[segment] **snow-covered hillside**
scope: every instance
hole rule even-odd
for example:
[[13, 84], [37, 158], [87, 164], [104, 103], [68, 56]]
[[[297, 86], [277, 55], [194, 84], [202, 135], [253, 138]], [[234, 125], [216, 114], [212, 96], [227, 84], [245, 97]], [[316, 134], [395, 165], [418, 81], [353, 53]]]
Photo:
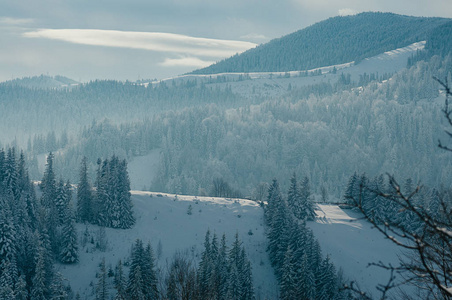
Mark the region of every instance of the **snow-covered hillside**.
[[[107, 246], [104, 252], [94, 247], [99, 241], [99, 226], [78, 224], [79, 238], [83, 239], [83, 234], [87, 229], [90, 234], [87, 244], [80, 249], [80, 262], [75, 265], [57, 265], [57, 269], [70, 282], [74, 292], [79, 292], [83, 299], [92, 299], [99, 263], [105, 257], [107, 267], [114, 268], [119, 259], [126, 260], [129, 256], [132, 243], [138, 238], [146, 243], [150, 240], [157, 257], [157, 265], [164, 274], [168, 262], [176, 251], [182, 251], [197, 265], [202, 251], [205, 234], [208, 229], [220, 236], [225, 232], [229, 245], [237, 231], [247, 251], [252, 265], [256, 297], [274, 299], [278, 296], [278, 286], [266, 252], [267, 243], [264, 231], [263, 210], [258, 204], [250, 200], [188, 196], [149, 192], [133, 191], [132, 198], [137, 219], [136, 225], [131, 230], [118, 230], [107, 228], [106, 233]], [[398, 260], [399, 249], [387, 240], [383, 239], [382, 235], [367, 222], [359, 219], [360, 214], [349, 210], [343, 210], [336, 205], [328, 205], [318, 204], [317, 221], [308, 223], [320, 243], [324, 255], [329, 255], [337, 268], [343, 268], [345, 278], [356, 281], [362, 289], [377, 295], [375, 287], [378, 283], [386, 283], [389, 273], [376, 267], [368, 267], [368, 263], [380, 261], [395, 264]], [[187, 214], [190, 205], [192, 209], [192, 215]], [[113, 286], [110, 293], [114, 293]]]
[[[238, 93], [243, 96], [274, 96], [279, 95], [285, 92], [289, 89], [289, 84], [293, 88], [316, 84], [323, 82], [336, 82], [342, 73], [351, 75], [351, 79], [355, 81], [359, 80], [360, 75], [367, 74], [377, 74], [379, 75], [395, 73], [407, 67], [407, 60], [418, 51], [425, 48], [426, 41], [420, 41], [404, 47], [385, 52], [375, 56], [364, 59], [358, 63], [352, 62], [336, 65], [326, 66], [308, 70], [308, 74], [315, 73], [322, 75], [310, 76], [304, 76], [306, 70], [296, 70], [288, 72], [261, 72], [239, 73], [226, 73], [202, 75], [195, 75], [193, 74], [174, 77], [149, 83], [155, 85], [165, 81], [168, 85], [172, 82], [179, 84], [189, 81], [197, 80], [198, 84], [204, 83], [208, 86], [219, 86], [223, 88], [228, 85], [234, 93]], [[332, 72], [335, 68], [336, 72]]]
[[400, 249], [387, 239], [384, 239], [382, 234], [369, 223], [362, 219], [362, 215], [349, 209], [344, 210], [336, 205], [323, 205], [319, 204], [316, 212], [317, 216], [316, 222], [309, 222], [309, 227], [313, 230], [314, 234], [319, 241], [323, 254], [329, 255], [337, 268], [343, 268], [345, 277], [358, 283], [359, 287], [364, 291], [369, 292], [376, 298], [380, 295], [376, 288], [377, 284], [386, 284], [390, 275], [388, 271], [375, 266], [367, 266], [371, 263], [375, 263], [382, 262], [387, 264], [391, 263], [394, 267], [398, 265], [398, 255], [401, 254]]
[[[93, 299], [91, 282], [96, 283], [95, 275], [102, 258], [105, 257], [107, 267], [114, 267], [119, 259], [125, 260], [130, 254], [131, 245], [137, 238], [141, 239], [146, 243], [150, 241], [156, 254], [161, 243], [161, 255], [158, 259], [157, 266], [164, 272], [167, 266], [167, 260], [170, 260], [177, 250], [186, 251], [188, 257], [198, 264], [203, 249], [204, 237], [208, 229], [220, 237], [225, 232], [229, 246], [237, 232], [245, 247], [252, 265], [255, 291], [257, 298], [275, 299], [279, 290], [266, 251], [266, 241], [263, 224], [263, 209], [253, 201], [245, 200], [204, 197], [185, 196], [145, 192], [132, 192], [132, 198], [137, 219], [136, 225], [131, 230], [124, 230], [106, 229], [107, 249], [103, 253], [89, 242], [80, 251], [80, 262], [75, 265], [57, 265], [57, 269], [68, 279], [74, 292], [79, 292], [83, 299]], [[95, 243], [98, 241], [99, 227], [91, 225], [78, 225], [79, 238], [83, 238], [83, 234], [87, 227]], [[192, 215], [187, 214], [190, 204], [192, 208]]]

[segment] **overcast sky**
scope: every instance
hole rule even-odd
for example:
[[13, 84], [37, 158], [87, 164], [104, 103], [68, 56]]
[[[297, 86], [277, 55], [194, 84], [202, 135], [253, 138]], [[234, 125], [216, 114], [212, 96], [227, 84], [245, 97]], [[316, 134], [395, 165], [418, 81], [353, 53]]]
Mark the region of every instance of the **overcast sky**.
[[156, 78], [160, 79], [184, 73], [230, 56], [275, 38], [295, 31], [330, 17], [366, 11], [380, 11], [419, 16], [429, 16], [452, 17], [452, 0], [226, 0], [219, 1], [213, 0], [82, 0], [74, 1], [52, 0], [0, 1], [0, 81], [20, 77], [44, 74], [67, 76], [76, 80], [108, 79], [131, 80]]

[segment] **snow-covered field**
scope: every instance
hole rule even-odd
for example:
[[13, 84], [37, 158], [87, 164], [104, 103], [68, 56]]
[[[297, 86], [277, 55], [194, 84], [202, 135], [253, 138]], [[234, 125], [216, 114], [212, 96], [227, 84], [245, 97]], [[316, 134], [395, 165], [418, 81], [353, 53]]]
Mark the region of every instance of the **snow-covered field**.
[[[157, 262], [158, 267], [165, 270], [167, 262], [177, 250], [186, 251], [188, 256], [197, 264], [202, 251], [205, 234], [208, 229], [220, 236], [226, 234], [228, 245], [230, 245], [237, 231], [246, 248], [252, 267], [256, 297], [262, 298], [275, 299], [278, 291], [277, 284], [266, 251], [266, 241], [263, 224], [263, 210], [254, 201], [206, 197], [197, 197], [134, 191], [132, 196], [137, 222], [133, 229], [123, 230], [106, 229], [107, 243], [107, 249], [104, 253], [97, 249], [89, 242], [80, 252], [80, 262], [75, 265], [57, 265], [57, 269], [70, 281], [73, 290], [80, 293], [82, 299], [93, 299], [91, 282], [96, 283], [95, 274], [101, 259], [105, 257], [106, 265], [114, 268], [119, 259], [123, 260], [129, 256], [132, 243], [138, 238], [142, 239], [145, 244], [150, 241], [156, 254], [158, 254], [158, 245], [161, 244], [161, 254]], [[99, 230], [97, 226], [87, 225], [88, 229], [91, 233], [96, 244]], [[78, 225], [79, 239], [86, 229], [86, 225]], [[186, 214], [190, 204], [192, 208], [192, 215]]]
[[325, 205], [319, 204], [318, 206], [316, 222], [309, 222], [308, 225], [313, 231], [315, 236], [319, 241], [323, 254], [329, 255], [337, 268], [342, 268], [344, 272], [345, 277], [358, 283], [361, 289], [372, 294], [376, 299], [380, 295], [376, 288], [376, 284], [386, 284], [389, 278], [389, 272], [378, 267], [372, 266], [368, 267], [369, 263], [376, 263], [381, 262], [398, 266], [398, 254], [401, 254], [400, 249], [388, 240], [383, 238], [382, 234], [369, 223], [362, 219], [362, 215], [349, 209], [344, 210], [335, 205]]

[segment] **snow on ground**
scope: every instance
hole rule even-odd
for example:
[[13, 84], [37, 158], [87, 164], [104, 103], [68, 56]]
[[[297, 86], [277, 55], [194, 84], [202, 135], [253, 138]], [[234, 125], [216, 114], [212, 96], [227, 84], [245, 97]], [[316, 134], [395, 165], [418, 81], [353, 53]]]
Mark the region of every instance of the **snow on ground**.
[[388, 240], [383, 238], [382, 234], [369, 223], [362, 219], [362, 215], [349, 209], [344, 210], [336, 205], [332, 205], [318, 204], [317, 217], [315, 222], [309, 222], [308, 225], [313, 231], [315, 236], [318, 240], [324, 255], [329, 255], [337, 268], [342, 268], [347, 279], [356, 281], [364, 291], [369, 291], [376, 299], [380, 295], [375, 288], [377, 284], [386, 284], [389, 278], [389, 272], [380, 268], [373, 266], [368, 266], [369, 263], [376, 263], [380, 262], [389, 263], [398, 266], [398, 255], [401, 254], [400, 249]]
[[[351, 62], [312, 69], [307, 71], [310, 73], [320, 70], [322, 75], [320, 76], [299, 76], [306, 72], [306, 70], [297, 70], [286, 72], [262, 72], [240, 73], [229, 73], [190, 75], [182, 75], [149, 83], [155, 85], [161, 82], [174, 82], [178, 84], [184, 83], [188, 80], [197, 80], [199, 84], [204, 83], [210, 86], [231, 87], [232, 91], [246, 97], [252, 98], [258, 96], [271, 97], [279, 95], [287, 91], [289, 87], [294, 88], [326, 82], [335, 83], [341, 74], [350, 74], [353, 81], [358, 81], [360, 75], [374, 73], [379, 75], [395, 73], [405, 68], [409, 57], [425, 47], [425, 41], [421, 41], [404, 47], [385, 52], [376, 56], [364, 59], [358, 63]], [[227, 82], [217, 83], [213, 82], [219, 77]], [[336, 74], [331, 73], [335, 67], [337, 71]]]
[[[186, 196], [169, 194], [134, 191], [132, 197], [137, 223], [132, 229], [124, 230], [106, 229], [108, 243], [106, 252], [99, 251], [90, 243], [80, 250], [80, 263], [73, 265], [57, 265], [57, 269], [70, 281], [73, 290], [80, 293], [82, 299], [93, 299], [91, 282], [96, 283], [95, 274], [101, 261], [104, 256], [108, 266], [114, 267], [119, 259], [123, 260], [129, 256], [132, 243], [139, 237], [146, 243], [150, 241], [157, 256], [159, 242], [163, 251], [157, 262], [158, 268], [166, 269], [166, 260], [171, 258], [177, 250], [186, 251], [188, 257], [198, 264], [206, 231], [216, 232], [219, 237], [225, 232], [229, 246], [237, 231], [246, 248], [252, 266], [256, 296], [262, 298], [275, 299], [277, 295], [277, 283], [266, 252], [266, 239], [263, 225], [263, 210], [254, 202], [249, 200]], [[78, 224], [79, 238], [82, 238], [82, 233], [88, 228], [96, 244], [99, 228], [95, 226]], [[192, 208], [192, 215], [186, 214], [190, 204]]]
[[154, 149], [148, 154], [144, 156], [138, 156], [133, 158], [128, 164], [128, 169], [131, 186], [131, 190], [149, 190], [152, 181], [157, 173], [158, 169], [158, 165], [160, 158], [160, 149]]

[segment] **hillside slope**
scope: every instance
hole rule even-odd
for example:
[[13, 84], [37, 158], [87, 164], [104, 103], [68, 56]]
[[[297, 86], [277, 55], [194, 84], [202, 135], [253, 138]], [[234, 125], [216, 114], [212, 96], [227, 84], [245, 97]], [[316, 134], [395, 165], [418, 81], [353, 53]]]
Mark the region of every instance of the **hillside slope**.
[[[57, 269], [70, 283], [74, 292], [79, 293], [82, 299], [94, 299], [94, 288], [97, 281], [95, 276], [102, 258], [105, 258], [107, 268], [114, 268], [119, 259], [126, 263], [129, 256], [132, 243], [138, 238], [151, 243], [154, 249], [161, 278], [165, 275], [169, 263], [176, 251], [181, 252], [197, 266], [202, 252], [205, 234], [208, 229], [220, 236], [225, 233], [229, 245], [237, 232], [245, 247], [252, 266], [256, 299], [276, 299], [278, 295], [278, 286], [266, 252], [267, 242], [264, 228], [262, 208], [254, 202], [249, 200], [206, 197], [186, 196], [148, 192], [132, 191], [132, 196], [137, 222], [133, 228], [128, 230], [106, 229], [106, 251], [101, 251], [95, 246], [100, 242], [98, 226], [78, 224], [79, 239], [82, 240], [85, 232], [89, 235], [86, 245], [80, 245], [80, 262], [74, 265], [57, 265]], [[398, 249], [382, 237], [379, 233], [363, 220], [358, 220], [359, 214], [349, 211], [343, 211], [336, 205], [319, 205], [316, 221], [307, 223], [319, 241], [324, 255], [329, 255], [337, 268], [342, 268], [346, 279], [356, 280], [363, 289], [376, 295], [375, 284], [386, 282], [388, 273], [383, 270], [367, 267], [368, 263], [381, 261], [395, 263], [397, 262]], [[110, 281], [110, 296], [114, 296], [113, 285]], [[190, 204], [192, 208], [192, 215], [186, 214]]]
[[352, 16], [340, 16], [328, 19], [288, 35], [273, 40], [268, 43], [249, 50], [243, 53], [224, 60], [205, 68], [191, 72], [195, 74], [210, 74], [228, 72], [270, 72], [304, 70], [356, 61], [417, 42], [426, 40], [432, 30], [446, 23], [451, 19], [435, 18], [411, 17], [388, 13], [380, 13], [368, 12]]
[[[390, 274], [387, 270], [374, 266], [369, 266], [370, 263], [376, 263], [381, 262], [397, 266], [399, 261], [397, 256], [402, 254], [401, 249], [388, 240], [383, 238], [383, 235], [369, 223], [362, 219], [362, 215], [351, 210], [344, 210], [335, 205], [318, 205], [317, 216], [316, 222], [309, 222], [308, 225], [313, 231], [320, 244], [324, 255], [329, 255], [337, 268], [342, 268], [347, 279], [355, 281], [361, 289], [367, 293], [372, 294], [373, 298], [379, 299], [380, 293], [375, 287], [379, 284], [385, 285], [389, 278]], [[410, 288], [404, 287], [404, 291], [410, 292]], [[392, 296], [398, 292], [394, 288]], [[398, 276], [397, 280], [402, 280]]]
[[[185, 196], [134, 191], [132, 197], [137, 223], [131, 230], [117, 230], [106, 227], [107, 250], [102, 252], [94, 246], [98, 242], [99, 230], [98, 226], [78, 224], [79, 240], [87, 229], [94, 243], [88, 242], [84, 247], [80, 246], [80, 263], [73, 265], [57, 265], [57, 269], [70, 283], [74, 292], [79, 293], [82, 299], [94, 299], [91, 282], [95, 285], [98, 281], [95, 277], [100, 261], [105, 257], [107, 268], [114, 268], [119, 259], [126, 261], [129, 256], [132, 243], [137, 239], [142, 239], [144, 243], [150, 242], [157, 257], [157, 266], [161, 271], [160, 276], [164, 274], [173, 255], [178, 251], [186, 254], [188, 259], [198, 265], [203, 248], [204, 238], [207, 230], [217, 234], [220, 238], [225, 232], [228, 246], [233, 241], [234, 235], [238, 234], [245, 247], [252, 266], [256, 298], [276, 299], [278, 291], [277, 284], [266, 251], [267, 244], [263, 224], [263, 210], [256, 202], [245, 200], [235, 200], [220, 198]], [[192, 215], [187, 215], [188, 205], [192, 205]], [[113, 286], [111, 285], [110, 296], [115, 296]], [[161, 244], [161, 255], [159, 256], [158, 244]]]

